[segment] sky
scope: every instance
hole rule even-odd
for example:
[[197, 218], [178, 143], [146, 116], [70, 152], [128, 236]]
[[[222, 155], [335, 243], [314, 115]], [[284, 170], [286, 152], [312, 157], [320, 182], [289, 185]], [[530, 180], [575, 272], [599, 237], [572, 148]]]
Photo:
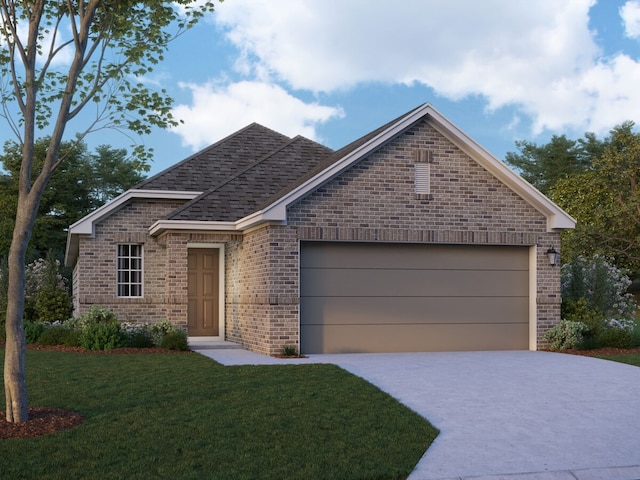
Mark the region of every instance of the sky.
[[[171, 45], [165, 59], [145, 81], [150, 85], [166, 89], [175, 101], [173, 113], [185, 123], [169, 131], [155, 131], [143, 141], [156, 151], [151, 173], [162, 170], [254, 121], [290, 136], [302, 135], [337, 149], [426, 101], [501, 160], [508, 151], [516, 151], [515, 140], [546, 143], [553, 134], [579, 138], [589, 131], [604, 137], [614, 126], [628, 120], [640, 123], [640, 0], [444, 0], [402, 0], [395, 2], [376, 0], [224, 0], [215, 12]], [[87, 143], [126, 147], [132, 142], [122, 135], [99, 131]]]

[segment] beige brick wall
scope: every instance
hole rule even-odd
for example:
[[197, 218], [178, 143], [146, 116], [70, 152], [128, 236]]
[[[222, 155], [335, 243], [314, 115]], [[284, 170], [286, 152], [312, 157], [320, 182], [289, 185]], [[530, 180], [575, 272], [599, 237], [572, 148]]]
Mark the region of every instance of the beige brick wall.
[[[117, 312], [122, 320], [153, 323], [167, 319], [165, 296], [166, 288], [166, 248], [156, 239], [149, 236], [148, 229], [154, 222], [180, 206], [182, 202], [159, 200], [134, 200], [95, 226], [95, 237], [84, 236], [79, 238], [79, 253], [73, 276], [74, 313], [77, 315], [85, 312], [90, 306], [99, 306], [109, 308]], [[144, 296], [140, 298], [118, 298], [116, 294], [116, 255], [117, 245], [122, 243], [136, 243], [143, 244], [144, 280]]]

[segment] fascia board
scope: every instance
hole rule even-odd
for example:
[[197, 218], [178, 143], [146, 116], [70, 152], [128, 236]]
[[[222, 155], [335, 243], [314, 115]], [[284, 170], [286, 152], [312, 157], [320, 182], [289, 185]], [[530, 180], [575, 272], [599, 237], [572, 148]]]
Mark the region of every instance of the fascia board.
[[152, 236], [156, 236], [167, 230], [178, 230], [201, 231], [238, 231], [237, 222], [198, 221], [180, 220], [159, 220], [149, 227], [149, 234]]
[[191, 200], [202, 194], [202, 192], [178, 191], [150, 190], [132, 189], [125, 192], [81, 219], [69, 227], [69, 234], [84, 234], [93, 235], [95, 224], [115, 211], [128, 201], [134, 198], [153, 199], [180, 200]]

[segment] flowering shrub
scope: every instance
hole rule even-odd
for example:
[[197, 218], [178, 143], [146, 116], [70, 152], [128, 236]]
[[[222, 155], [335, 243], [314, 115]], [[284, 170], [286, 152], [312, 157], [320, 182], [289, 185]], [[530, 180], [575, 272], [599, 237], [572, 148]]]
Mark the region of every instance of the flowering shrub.
[[597, 254], [590, 258], [579, 256], [569, 263], [562, 266], [561, 275], [562, 297], [571, 303], [584, 298], [588, 308], [601, 314], [604, 319], [628, 319], [633, 320], [637, 306], [631, 294], [625, 293], [632, 282], [625, 273], [607, 261], [604, 256]]
[[631, 281], [625, 273], [608, 262], [606, 258], [596, 254], [592, 258], [576, 257], [571, 263], [563, 265], [561, 273], [562, 301], [562, 320], [583, 322], [589, 329], [584, 333], [582, 345], [589, 348], [595, 348], [601, 346], [631, 346], [634, 341], [635, 317], [637, 306], [632, 295], [626, 293]]
[[561, 320], [559, 323], [547, 331], [544, 336], [545, 340], [549, 341], [551, 350], [560, 350], [580, 348], [589, 329], [587, 325], [581, 322], [577, 321]]

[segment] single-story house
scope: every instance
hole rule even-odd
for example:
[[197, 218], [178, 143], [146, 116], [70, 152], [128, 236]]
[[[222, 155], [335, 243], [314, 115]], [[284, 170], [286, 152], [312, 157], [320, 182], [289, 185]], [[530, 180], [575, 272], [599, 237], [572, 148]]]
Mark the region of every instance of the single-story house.
[[128, 321], [153, 322], [166, 320], [187, 330], [189, 337], [200, 336], [236, 342], [256, 352], [275, 355], [288, 345], [304, 353], [532, 349], [544, 346], [543, 333], [560, 320], [560, 273], [546, 252], [560, 250], [560, 232], [574, 227], [575, 220], [454, 125], [429, 104], [424, 104], [337, 151], [300, 136], [290, 138], [258, 124], [250, 125], [142, 182], [69, 227], [66, 264], [73, 267], [73, 296], [76, 315], [95, 305], [109, 308]]

